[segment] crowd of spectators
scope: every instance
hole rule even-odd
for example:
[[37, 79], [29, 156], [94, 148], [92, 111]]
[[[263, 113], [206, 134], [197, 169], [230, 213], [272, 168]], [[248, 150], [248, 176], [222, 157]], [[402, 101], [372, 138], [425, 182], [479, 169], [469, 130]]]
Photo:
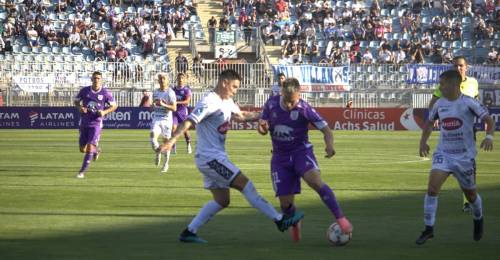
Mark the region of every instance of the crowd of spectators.
[[56, 47], [69, 47], [72, 51], [88, 53], [91, 59], [113, 61], [125, 61], [131, 54], [145, 56], [166, 54], [168, 43], [172, 38], [183, 37], [185, 28], [184, 23], [192, 15], [196, 15], [196, 8], [192, 6], [193, 1], [177, 0], [163, 0], [160, 4], [156, 1], [144, 1], [140, 0], [128, 1], [114, 0], [110, 3], [102, 0], [57, 0], [48, 5], [39, 0], [24, 0], [22, 4], [14, 4], [14, 0], [6, 0], [4, 18], [1, 22], [0, 45], [2, 52], [12, 52], [12, 46], [18, 44], [35, 48], [41, 46]]
[[500, 58], [495, 47], [499, 43], [500, 11], [500, 0], [413, 0], [333, 1], [311, 0], [298, 1], [288, 0], [223, 0], [224, 16], [220, 18], [218, 26], [215, 16], [207, 24], [211, 31], [211, 40], [216, 29], [225, 30], [239, 28], [242, 33], [248, 24], [260, 28], [262, 38], [266, 44], [281, 45], [281, 63], [300, 63], [319, 62], [335, 64], [358, 63], [368, 64], [377, 63], [395, 64], [412, 63], [448, 63], [457, 55], [472, 55], [472, 47], [477, 47], [476, 61], [498, 65]]

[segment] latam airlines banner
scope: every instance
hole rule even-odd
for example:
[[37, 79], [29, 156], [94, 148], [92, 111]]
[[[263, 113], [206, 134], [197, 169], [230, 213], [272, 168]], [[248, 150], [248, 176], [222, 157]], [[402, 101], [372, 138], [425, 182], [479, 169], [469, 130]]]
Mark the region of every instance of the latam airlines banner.
[[[386, 131], [403, 130], [420, 130], [424, 123], [427, 115], [427, 109], [398, 108], [370, 109], [324, 108], [317, 108], [317, 110], [324, 118], [333, 130], [382, 130]], [[75, 108], [69, 107], [0, 107], [0, 129], [74, 129], [78, 128], [79, 114]], [[149, 129], [151, 120], [151, 113], [147, 108], [125, 107], [121, 107], [114, 112], [106, 116], [104, 123], [104, 128], [119, 129]], [[257, 122], [241, 122], [233, 121], [229, 124], [232, 130], [248, 130], [257, 128]], [[496, 129], [500, 131], [500, 109], [490, 109], [490, 114], [496, 122]], [[476, 125], [478, 129], [484, 129], [484, 125], [477, 120]], [[261, 108], [250, 108], [245, 110], [257, 111]]]
[[301, 83], [302, 92], [318, 92], [341, 91], [350, 91], [349, 82], [349, 66], [335, 67], [326, 67], [307, 65], [273, 65], [273, 70], [276, 79], [278, 73], [284, 73], [286, 77], [294, 77]]
[[[414, 64], [406, 66], [408, 72], [407, 75], [406, 82], [409, 84], [439, 84], [439, 77], [441, 73], [447, 70], [452, 69], [452, 65], [412, 65]], [[490, 84], [500, 84], [500, 67], [484, 66], [469, 66], [467, 74], [477, 79], [479, 84], [483, 83]]]

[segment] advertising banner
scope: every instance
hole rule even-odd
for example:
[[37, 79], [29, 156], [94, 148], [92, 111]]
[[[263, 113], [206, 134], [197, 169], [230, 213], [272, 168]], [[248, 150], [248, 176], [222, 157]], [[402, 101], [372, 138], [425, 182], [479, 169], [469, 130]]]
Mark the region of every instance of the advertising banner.
[[[428, 114], [427, 109], [397, 108], [350, 109], [348, 108], [317, 108], [317, 110], [324, 118], [333, 130], [367, 130], [371, 131], [378, 130], [386, 131], [405, 130], [415, 130], [420, 131]], [[74, 129], [78, 128], [80, 114], [75, 108], [69, 107], [0, 107], [0, 129]], [[107, 115], [103, 123], [105, 128], [116, 129], [150, 129], [151, 113], [147, 108], [129, 107], [120, 107], [114, 112]], [[234, 130], [253, 130], [257, 129], [257, 121], [251, 122], [244, 122], [230, 121], [230, 127]], [[490, 114], [496, 122], [496, 129], [500, 131], [500, 109], [490, 109]], [[484, 130], [484, 124], [477, 119], [476, 126], [479, 129]], [[243, 110], [257, 111], [261, 108], [244, 108]]]
[[[438, 84], [440, 74], [445, 71], [453, 68], [452, 64], [448, 65], [433, 65], [413, 64], [409, 64], [411, 65], [406, 65], [407, 71], [406, 83], [411, 84]], [[486, 66], [472, 66], [472, 65], [468, 67], [468, 75], [473, 77], [477, 79], [479, 84], [483, 83], [488, 84], [500, 84], [500, 67]]]
[[349, 66], [333, 67], [326, 67], [307, 65], [273, 65], [273, 71], [276, 79], [278, 73], [284, 73], [286, 77], [295, 77], [300, 83], [302, 92], [319, 92], [342, 91], [350, 91], [349, 82]]

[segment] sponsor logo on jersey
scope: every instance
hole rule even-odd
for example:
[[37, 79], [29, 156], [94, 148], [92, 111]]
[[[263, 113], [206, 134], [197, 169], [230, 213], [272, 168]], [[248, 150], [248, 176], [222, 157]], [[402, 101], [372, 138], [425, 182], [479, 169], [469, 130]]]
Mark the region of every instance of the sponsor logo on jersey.
[[443, 129], [448, 130], [455, 130], [461, 127], [463, 124], [462, 120], [458, 118], [445, 118], [441, 121], [441, 125]]
[[103, 100], [103, 95], [98, 94], [100, 95], [97, 96], [98, 100], [101, 100], [99, 101]]

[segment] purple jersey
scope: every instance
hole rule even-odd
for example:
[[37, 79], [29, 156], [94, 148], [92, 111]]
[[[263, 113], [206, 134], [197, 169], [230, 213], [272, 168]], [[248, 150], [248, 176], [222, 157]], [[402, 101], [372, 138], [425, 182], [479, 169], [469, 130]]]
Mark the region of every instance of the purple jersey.
[[[177, 86], [173, 88], [173, 89], [176, 95], [176, 102], [188, 100], [186, 99], [191, 96], [191, 88], [190, 90], [189, 86], [183, 86], [180, 88], [177, 87]], [[181, 104], [177, 103], [177, 110], [175, 113], [177, 114], [188, 115], [188, 105], [186, 104]]]
[[75, 98], [75, 101], [81, 101], [84, 107], [88, 108], [88, 113], [82, 113], [80, 120], [80, 127], [89, 127], [102, 126], [102, 122], [103, 118], [98, 115], [97, 112], [99, 110], [104, 110], [108, 106], [115, 103], [114, 99], [110, 93], [106, 89], [102, 87], [100, 91], [96, 92], [92, 90], [91, 86], [83, 87]]
[[269, 129], [272, 140], [273, 150], [273, 154], [286, 154], [312, 147], [312, 145], [308, 139], [308, 129], [309, 123], [313, 123], [317, 129], [321, 129], [327, 125], [323, 118], [306, 102], [304, 100], [300, 99], [298, 104], [290, 111], [286, 110], [282, 104], [282, 96], [273, 96], [268, 100], [264, 106], [261, 118], [269, 122]]

